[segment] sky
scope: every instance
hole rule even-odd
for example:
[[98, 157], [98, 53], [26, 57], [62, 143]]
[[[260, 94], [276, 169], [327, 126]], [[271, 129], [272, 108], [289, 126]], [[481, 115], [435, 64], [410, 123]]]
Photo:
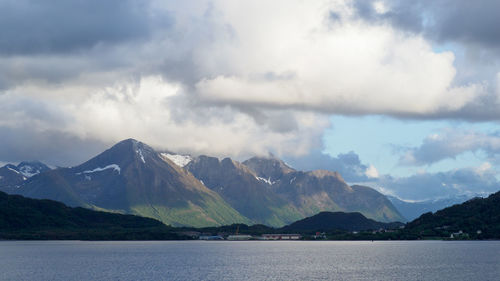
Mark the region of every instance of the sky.
[[486, 194], [499, 190], [500, 168], [500, 36], [499, 0], [379, 0], [274, 0], [270, 1], [198, 0], [171, 1], [95, 0], [0, 0], [0, 164], [36, 159], [55, 166], [77, 165], [119, 141], [128, 138], [138, 139], [158, 149], [196, 155], [205, 154], [242, 160], [251, 156], [275, 154], [300, 170], [326, 169], [339, 171], [347, 182], [369, 185], [387, 194], [410, 200], [420, 200]]

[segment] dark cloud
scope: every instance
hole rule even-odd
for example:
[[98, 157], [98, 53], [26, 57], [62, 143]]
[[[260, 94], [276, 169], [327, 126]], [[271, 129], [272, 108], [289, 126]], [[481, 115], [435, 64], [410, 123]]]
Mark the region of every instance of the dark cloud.
[[70, 134], [53, 130], [39, 131], [34, 128], [12, 128], [0, 126], [1, 137], [2, 139], [0, 147], [0, 159], [4, 162], [8, 162], [15, 163], [28, 160], [38, 160], [50, 165], [63, 166], [71, 166], [80, 164], [105, 150], [110, 144], [94, 139], [83, 139]]
[[362, 163], [358, 155], [353, 151], [346, 153], [337, 155], [337, 158], [324, 153], [319, 150], [313, 150], [308, 155], [300, 157], [285, 157], [284, 160], [296, 169], [308, 171], [320, 169], [339, 172], [347, 182], [361, 182], [370, 180], [366, 173], [368, 166]]
[[500, 48], [500, 28], [500, 17], [498, 17], [498, 11], [500, 11], [500, 1], [494, 0], [480, 0], [476, 1], [464, 0], [417, 0], [413, 1], [399, 0], [389, 0], [385, 2], [389, 9], [386, 13], [378, 13], [375, 9], [372, 1], [356, 0], [353, 5], [357, 12], [358, 16], [371, 21], [387, 21], [401, 29], [413, 32], [420, 32], [433, 39], [439, 41], [458, 41], [466, 44], [479, 45], [495, 48]]
[[146, 39], [151, 36], [154, 28], [168, 26], [172, 20], [166, 15], [156, 15], [148, 5], [149, 1], [117, 0], [104, 1], [94, 0], [50, 0], [46, 1], [26, 0], [7, 0], [0, 2], [0, 49], [1, 55], [51, 53], [66, 53], [90, 48], [98, 44], [112, 44], [130, 40]]
[[453, 0], [431, 1], [427, 0], [425, 12], [433, 14], [428, 26], [429, 32], [436, 34], [437, 38], [444, 40], [455, 40], [470, 43], [476, 43], [497, 48], [500, 47], [500, 19], [497, 12], [500, 11], [500, 2], [496, 0], [482, 0], [478, 1], [460, 0]]

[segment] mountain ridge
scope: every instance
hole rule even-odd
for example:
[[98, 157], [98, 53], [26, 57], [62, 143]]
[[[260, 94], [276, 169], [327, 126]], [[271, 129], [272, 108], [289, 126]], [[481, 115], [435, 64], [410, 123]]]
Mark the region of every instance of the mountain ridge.
[[58, 200], [67, 203], [71, 206], [81, 206], [116, 212], [133, 214], [155, 218], [172, 225], [191, 225], [195, 226], [220, 225], [236, 221], [250, 223], [248, 219], [242, 216], [230, 206], [216, 193], [208, 189], [190, 174], [176, 165], [161, 158], [155, 150], [143, 143], [132, 139], [128, 139], [118, 143], [95, 157], [77, 166], [70, 168], [63, 168], [51, 171], [48, 175], [42, 174], [35, 179], [29, 181], [18, 190], [19, 194], [35, 198], [45, 198]]
[[94, 209], [114, 212], [135, 214], [158, 219], [165, 223], [177, 226], [194, 226], [198, 227], [236, 223], [260, 223], [278, 227], [323, 211], [342, 211], [349, 212], [358, 211], [373, 219], [385, 221], [403, 221], [402, 217], [392, 205], [383, 195], [368, 187], [362, 188], [348, 186], [338, 172], [320, 170], [305, 172], [295, 170], [276, 157], [264, 158], [255, 157], [241, 163], [229, 158], [220, 159], [208, 156], [195, 157], [157, 151], [148, 145], [133, 139], [127, 139], [120, 142], [78, 166], [49, 170], [25, 180], [9, 192], [34, 198], [58, 200], [72, 206], [81, 206]]

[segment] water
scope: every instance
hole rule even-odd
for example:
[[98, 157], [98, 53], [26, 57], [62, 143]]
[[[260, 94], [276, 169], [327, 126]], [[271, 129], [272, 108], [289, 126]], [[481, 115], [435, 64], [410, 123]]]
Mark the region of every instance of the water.
[[198, 241], [136, 242], [103, 242], [57, 241], [28, 242], [24, 241], [0, 241], [0, 280], [7, 280], [500, 280], [500, 241], [404, 241], [370, 242], [266, 241], [220, 242]]

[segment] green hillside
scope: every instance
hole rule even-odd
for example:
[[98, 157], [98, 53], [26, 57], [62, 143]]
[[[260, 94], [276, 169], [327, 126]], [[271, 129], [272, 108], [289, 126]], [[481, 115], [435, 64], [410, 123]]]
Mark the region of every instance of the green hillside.
[[433, 213], [426, 213], [406, 225], [405, 232], [406, 233], [421, 237], [449, 237], [454, 233], [463, 233], [454, 235], [455, 238], [500, 239], [500, 192], [496, 192], [487, 198], [480, 198], [472, 199], [464, 203], [455, 205]]
[[153, 219], [130, 215], [115, 214], [107, 212], [100, 212], [78, 207], [74, 208], [68, 207], [62, 203], [50, 200], [42, 200], [26, 198], [18, 195], [9, 195], [0, 191], [0, 239], [68, 239], [91, 240], [155, 240], [182, 239], [186, 238], [175, 233], [173, 229]]

